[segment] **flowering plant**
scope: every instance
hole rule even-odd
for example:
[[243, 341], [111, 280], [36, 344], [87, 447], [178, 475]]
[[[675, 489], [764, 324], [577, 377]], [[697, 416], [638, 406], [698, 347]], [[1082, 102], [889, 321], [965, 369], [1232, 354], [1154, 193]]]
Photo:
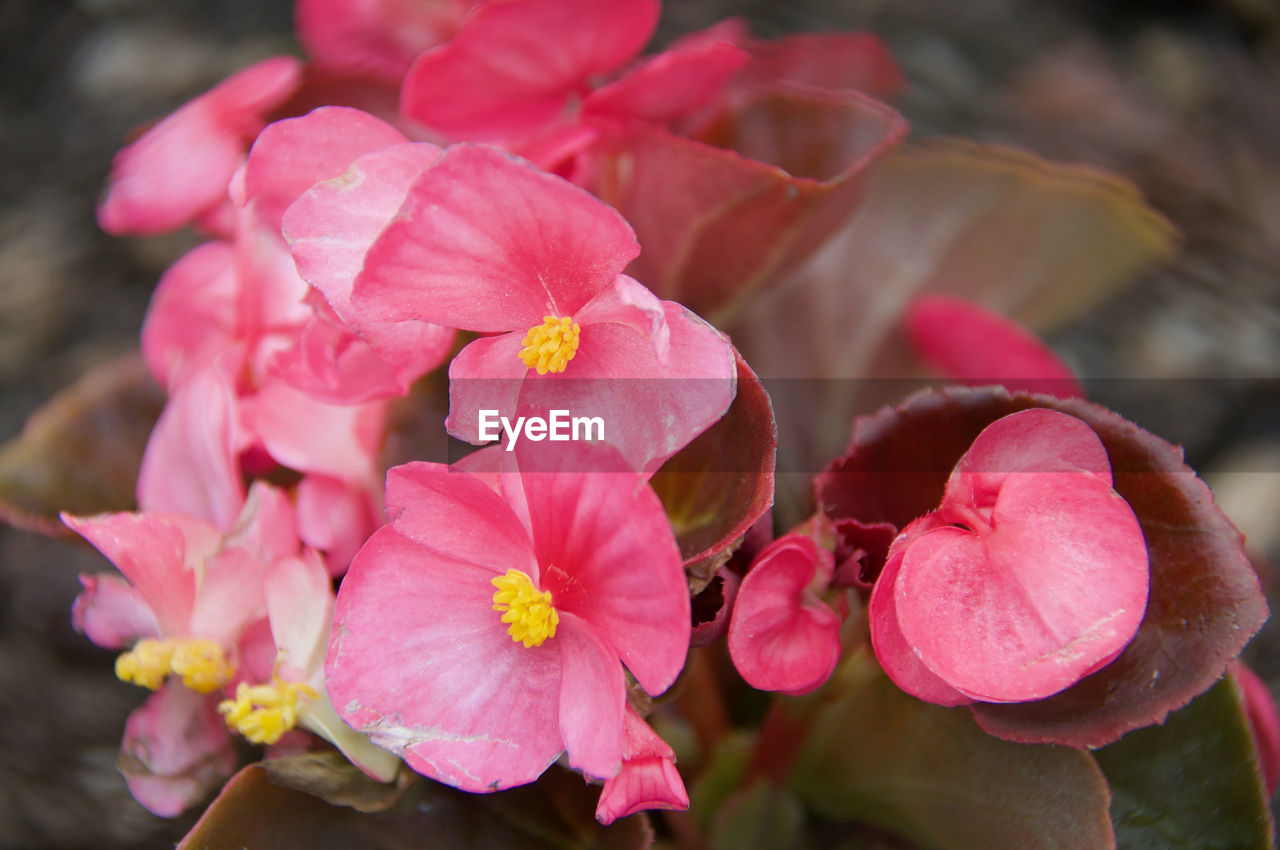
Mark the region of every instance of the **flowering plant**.
[[[129, 410], [140, 451], [119, 483], [77, 500], [56, 484], [4, 483], [0, 498], [11, 523], [91, 542], [121, 573], [84, 576], [72, 620], [94, 644], [117, 651], [116, 676], [154, 692], [127, 721], [119, 764], [135, 799], [158, 816], [208, 805], [181, 847], [289, 844], [419, 846], [437, 833], [452, 845], [735, 846], [769, 823], [781, 847], [862, 841], [944, 847], [1144, 847], [1168, 830], [1182, 843], [1213, 845], [1222, 823], [1193, 815], [1135, 763], [1194, 754], [1214, 782], [1194, 813], [1238, 807], [1254, 844], [1270, 840], [1266, 800], [1280, 759], [1275, 708], [1238, 657], [1268, 611], [1239, 535], [1173, 445], [1084, 397], [1086, 385], [1036, 336], [990, 305], [1042, 298], [1047, 319], [1070, 312], [1168, 254], [1172, 230], [1125, 182], [1010, 151], [952, 142], [900, 147], [907, 124], [884, 102], [902, 83], [889, 52], [870, 34], [813, 34], [766, 42], [729, 20], [640, 59], [661, 14], [657, 0], [298, 1], [298, 34], [309, 56], [263, 59], [146, 130], [116, 157], [97, 219], [111, 234], [148, 235], [191, 226], [207, 239], [169, 267], [152, 298], [140, 343], [146, 371], [91, 375], [6, 450], [32, 468], [66, 471], [75, 431], [95, 410]], [[1062, 211], [1081, 227], [1036, 225], [1016, 241], [966, 206], [975, 186], [1015, 210]], [[863, 379], [925, 372], [968, 385], [875, 400]], [[1082, 264], [1023, 280], [1048, 257], [1076, 254]], [[164, 390], [158, 415], [141, 413], [148, 379]], [[105, 463], [74, 471], [107, 482]]]

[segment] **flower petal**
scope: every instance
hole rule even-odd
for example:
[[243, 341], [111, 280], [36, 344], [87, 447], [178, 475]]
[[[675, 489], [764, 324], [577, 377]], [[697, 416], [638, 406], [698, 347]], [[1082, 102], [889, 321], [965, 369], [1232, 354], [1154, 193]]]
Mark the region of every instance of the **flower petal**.
[[387, 510], [397, 533], [442, 556], [488, 570], [490, 579], [510, 569], [521, 570], [537, 583], [539, 574], [528, 532], [504, 500], [481, 479], [443, 465], [427, 463], [411, 463], [388, 470], [386, 492]]
[[898, 620], [905, 638], [933, 672], [956, 689], [985, 702], [1008, 702], [1038, 699], [1068, 687], [1130, 642], [1145, 612], [1149, 577], [1146, 543], [1132, 510], [1106, 483], [1088, 472], [1021, 473], [1007, 476], [993, 514], [994, 531], [975, 534], [959, 528], [939, 528], [918, 537], [905, 550], [895, 592]]
[[420, 55], [405, 78], [401, 98], [401, 112], [430, 128], [457, 139], [497, 139], [531, 131], [554, 118], [571, 96], [583, 90], [592, 78], [620, 67], [641, 51], [656, 26], [659, 13], [658, 0], [613, 0], [607, 4], [591, 0], [501, 0], [480, 5], [451, 42]]
[[815, 586], [824, 590], [833, 575], [833, 556], [805, 535], [789, 534], [777, 540], [759, 554], [741, 582], [726, 639], [733, 663], [751, 687], [797, 695], [810, 692], [827, 681], [840, 656], [839, 617], [814, 594]]
[[150, 811], [162, 817], [174, 817], [191, 805], [200, 801], [230, 775], [235, 765], [236, 755], [224, 723], [214, 708], [214, 697], [200, 694], [185, 687], [177, 679], [172, 679], [128, 717], [118, 764], [135, 799]]
[[387, 526], [375, 533], [354, 559], [338, 593], [333, 636], [326, 662], [326, 686], [340, 716], [379, 745], [401, 755], [416, 771], [471, 792], [489, 791], [530, 782], [543, 772], [563, 751], [558, 716], [561, 659], [553, 641], [530, 649], [512, 640], [493, 605], [493, 571], [426, 548]]
[[536, 553], [542, 569], [541, 588], [551, 592], [556, 609], [580, 616], [615, 652], [649, 694], [665, 692], [683, 667], [691, 633], [689, 595], [682, 562], [664, 509], [650, 487], [608, 446], [569, 442], [566, 449], [542, 455], [528, 444], [517, 445], [515, 452], [522, 471]]
[[632, 230], [616, 212], [590, 194], [499, 149], [460, 144], [451, 148], [413, 184], [397, 216], [371, 247], [351, 298], [355, 308], [376, 321], [413, 319], [483, 332], [526, 330], [541, 323], [545, 315], [570, 316], [613, 280], [639, 250]]
[[623, 718], [625, 704], [625, 679], [617, 655], [594, 634], [591, 626], [569, 611], [561, 611], [558, 629], [553, 639], [561, 651], [561, 677], [559, 699], [559, 726], [570, 766], [593, 778], [606, 779], [615, 775], [621, 767], [623, 744]]
[[72, 610], [72, 621], [76, 630], [84, 634], [96, 645], [112, 649], [121, 648], [142, 637], [155, 637], [160, 634], [156, 617], [141, 594], [131, 584], [119, 577], [109, 574], [96, 575], [81, 575], [80, 580], [84, 589], [75, 599]]

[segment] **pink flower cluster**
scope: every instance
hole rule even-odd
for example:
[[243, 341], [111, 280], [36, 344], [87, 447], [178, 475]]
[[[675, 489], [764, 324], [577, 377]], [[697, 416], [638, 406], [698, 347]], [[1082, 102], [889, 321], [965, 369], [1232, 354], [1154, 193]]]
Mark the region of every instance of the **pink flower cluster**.
[[[658, 21], [658, 0], [299, 1], [299, 33], [311, 59], [270, 58], [236, 75], [155, 125], [117, 156], [98, 220], [111, 233], [152, 234], [191, 224], [208, 237], [162, 277], [143, 328], [142, 351], [169, 398], [148, 444], [137, 485], [138, 512], [63, 518], [124, 574], [85, 578], [74, 621], [96, 644], [120, 650], [117, 675], [156, 692], [128, 721], [123, 761], [133, 794], [156, 813], [173, 814], [200, 799], [234, 767], [230, 732], [278, 749], [309, 746], [299, 728], [326, 738], [371, 777], [388, 782], [402, 767], [472, 793], [531, 783], [558, 760], [603, 785], [596, 816], [604, 824], [641, 809], [689, 806], [674, 752], [643, 719], [684, 671], [689, 648], [723, 637], [740, 675], [755, 688], [801, 695], [830, 678], [866, 601], [871, 643], [889, 678], [913, 696], [948, 705], [1037, 701], [1061, 692], [1115, 660], [1141, 628], [1151, 576], [1142, 526], [1113, 485], [1111, 456], [1091, 426], [1068, 414], [1035, 407], [997, 419], [971, 441], [930, 506], [897, 525], [824, 512], [773, 542], [764, 498], [732, 526], [747, 537], [689, 557], [651, 479], [739, 403], [745, 365], [727, 336], [690, 309], [717, 311], [817, 248], [855, 204], [858, 174], [904, 132], [897, 114], [872, 98], [897, 86], [896, 70], [876, 41], [863, 36], [805, 36], [765, 45], [729, 21], [638, 61]], [[965, 379], [1001, 363], [1079, 394], [1070, 372], [1024, 331], [961, 302], [920, 299], [909, 316], [910, 336], [935, 366]], [[441, 432], [482, 448], [451, 465], [423, 460], [389, 468], [380, 458], [391, 411], [423, 376], [448, 363], [449, 411]], [[779, 148], [769, 122], [811, 108], [847, 142], [813, 151]], [[707, 563], [718, 569], [719, 608], [695, 629], [690, 589]], [[545, 419], [568, 410], [602, 423], [593, 437], [548, 440]]]

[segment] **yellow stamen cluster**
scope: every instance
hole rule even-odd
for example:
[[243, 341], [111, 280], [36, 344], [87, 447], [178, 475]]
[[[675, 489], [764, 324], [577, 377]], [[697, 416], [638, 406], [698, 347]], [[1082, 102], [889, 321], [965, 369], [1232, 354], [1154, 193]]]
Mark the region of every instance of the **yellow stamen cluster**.
[[509, 569], [504, 576], [493, 578], [492, 583], [497, 589], [493, 598], [493, 610], [504, 612], [501, 621], [510, 625], [508, 631], [513, 641], [521, 643], [527, 648], [541, 645], [546, 639], [554, 637], [559, 620], [558, 613], [552, 604], [552, 597], [550, 591], [538, 591], [533, 585], [529, 576], [519, 570]]
[[563, 373], [568, 362], [573, 359], [579, 346], [580, 326], [569, 317], [544, 316], [544, 323], [529, 329], [522, 342], [523, 347], [519, 353], [521, 360], [530, 368], [535, 368], [540, 375], [550, 372]]
[[234, 664], [227, 658], [220, 645], [207, 638], [172, 639], [145, 638], [138, 641], [131, 650], [120, 655], [116, 660], [115, 671], [118, 678], [157, 691], [170, 673], [181, 676], [185, 686], [201, 693], [209, 693], [223, 686], [235, 672]]
[[296, 725], [298, 718], [298, 703], [300, 694], [316, 700], [319, 696], [315, 689], [304, 683], [285, 682], [276, 677], [272, 683], [252, 686], [242, 681], [237, 687], [235, 699], [221, 702], [217, 710], [223, 714], [229, 728], [240, 733], [252, 743], [269, 745], [274, 744], [288, 731]]

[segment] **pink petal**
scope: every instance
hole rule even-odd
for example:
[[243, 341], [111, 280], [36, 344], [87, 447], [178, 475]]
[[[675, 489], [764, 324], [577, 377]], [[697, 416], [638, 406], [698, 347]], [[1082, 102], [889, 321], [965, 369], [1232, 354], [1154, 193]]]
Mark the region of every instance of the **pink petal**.
[[652, 474], [660, 465], [722, 417], [735, 396], [737, 371], [733, 349], [725, 336], [675, 302], [663, 302], [666, 324], [670, 332], [670, 348], [665, 364], [659, 360], [655, 341], [626, 324], [610, 321], [582, 327], [579, 350], [564, 373], [539, 376], [530, 372], [521, 388], [520, 412], [545, 414], [552, 409], [568, 409], [573, 416], [600, 417], [604, 422], [604, 440], [621, 451], [633, 468]]
[[295, 9], [297, 35], [311, 59], [319, 66], [352, 75], [369, 77], [398, 86], [418, 54], [453, 37], [472, 5], [474, 0], [298, 0]]
[[[480, 433], [480, 411], [498, 411], [498, 415], [507, 416], [514, 425], [517, 416], [526, 414], [517, 410], [520, 392], [531, 369], [518, 357], [523, 345], [523, 333], [513, 332], [490, 337], [482, 337], [468, 344], [452, 360], [449, 367], [449, 413], [444, 425], [451, 436], [475, 445], [488, 442]], [[486, 416], [487, 434], [497, 433], [503, 446], [510, 442], [501, 426], [492, 428], [493, 416]]]
[[249, 153], [244, 175], [246, 200], [254, 200], [265, 220], [277, 224], [286, 207], [317, 182], [339, 176], [358, 156], [407, 141], [405, 136], [386, 122], [359, 110], [346, 107], [334, 106], [319, 108], [303, 116], [281, 120], [268, 125], [258, 136]]
[[628, 705], [625, 720], [624, 762], [619, 773], [604, 783], [595, 814], [597, 821], [607, 825], [617, 819], [643, 810], [662, 809], [684, 810], [690, 806], [684, 784], [676, 767], [673, 751], [639, 716], [632, 708]]
[[185, 561], [186, 545], [183, 526], [164, 516], [130, 513], [102, 514], [89, 517], [74, 517], [64, 513], [61, 518], [66, 525], [93, 545], [119, 569], [151, 611], [162, 635], [183, 635], [186, 631], [196, 591], [196, 577]]
[[608, 446], [569, 442], [564, 450], [540, 456], [531, 444], [517, 445], [515, 452], [521, 467], [536, 553], [542, 572], [540, 587], [551, 592], [556, 609], [579, 616], [612, 648], [647, 692], [656, 695], [668, 689], [684, 665], [691, 632], [688, 588], [682, 563], [666, 513], [644, 477], [630, 470], [620, 456]]
[[1005, 481], [994, 510], [991, 530], [975, 534], [959, 528], [938, 528], [919, 537], [906, 548], [895, 589], [898, 620], [905, 638], [932, 672], [957, 689], [984, 702], [1007, 702], [1037, 699], [1058, 692], [1087, 674], [1100, 660], [1112, 656], [1132, 638], [1145, 612], [1149, 575], [1145, 540], [1131, 509], [1106, 483], [1088, 472], [1014, 474]]
[[372, 532], [382, 523], [383, 519], [376, 495], [329, 476], [309, 475], [303, 477], [296, 488], [296, 507], [299, 539], [306, 545], [323, 551], [330, 574], [336, 576], [344, 573], [351, 558]]
[[[323, 295], [335, 317], [373, 349], [366, 353], [350, 341], [342, 341], [328, 358], [341, 373], [334, 380], [351, 383], [368, 382], [369, 378], [361, 375], [362, 363], [375, 356], [388, 364], [402, 393], [409, 383], [444, 361], [453, 340], [453, 332], [437, 325], [411, 320], [384, 323], [351, 306], [352, 288], [371, 245], [395, 215], [413, 181], [437, 159], [440, 149], [424, 143], [393, 145], [355, 160], [341, 176], [316, 184], [296, 200], [284, 214], [283, 227], [300, 274]], [[314, 329], [303, 341], [314, 347]], [[349, 402], [358, 398], [349, 388], [345, 393]], [[378, 374], [372, 363], [362, 370]], [[321, 363], [312, 368], [319, 375]]]
[[921, 660], [902, 633], [898, 620], [895, 592], [902, 556], [900, 551], [888, 559], [880, 576], [873, 588], [868, 608], [868, 614], [872, 647], [882, 667], [891, 680], [903, 691], [922, 700], [944, 706], [968, 705], [974, 700], [949, 685], [931, 671]]
[[489, 791], [531, 782], [563, 752], [559, 719], [561, 653], [555, 640], [528, 649], [511, 639], [493, 606], [493, 575], [508, 565], [475, 566], [416, 543], [389, 526], [377, 531], [354, 559], [338, 593], [333, 636], [326, 662], [326, 687], [340, 716], [379, 745], [399, 754], [417, 771], [467, 791]]
[[194, 374], [174, 390], [149, 439], [138, 476], [137, 499], [142, 511], [176, 513], [195, 518], [225, 530], [234, 523], [245, 498], [237, 457], [244, 444], [244, 436], [238, 421], [237, 402], [226, 377], [220, 374], [216, 363]]
[[570, 766], [593, 778], [606, 779], [615, 775], [621, 767], [626, 682], [617, 655], [594, 634], [591, 626], [571, 612], [561, 610], [559, 625], [554, 640], [561, 650], [561, 678], [559, 698], [559, 726]]
[[583, 99], [581, 116], [640, 120], [652, 123], [668, 124], [690, 115], [710, 102], [720, 94], [726, 83], [748, 60], [748, 52], [731, 43], [723, 41], [677, 45], [647, 60], [618, 80], [593, 92]]
[[797, 695], [810, 692], [824, 683], [833, 671], [840, 655], [840, 618], [814, 593], [824, 591], [833, 574], [832, 553], [817, 546], [810, 537], [791, 533], [775, 541], [756, 558], [740, 585], [728, 632], [728, 647], [735, 667], [753, 688]]
[[481, 479], [443, 465], [427, 463], [411, 463], [388, 470], [386, 498], [388, 513], [397, 532], [434, 552], [490, 571], [490, 579], [510, 569], [522, 570], [536, 582], [540, 576], [528, 532], [503, 499]]
[[451, 42], [419, 56], [404, 80], [400, 110], [408, 117], [453, 138], [495, 139], [532, 131], [555, 117], [571, 95], [581, 92], [592, 78], [620, 67], [641, 51], [656, 26], [660, 8], [657, 0], [616, 0], [607, 4], [589, 0], [501, 0], [480, 5]]
[[72, 610], [72, 625], [98, 646], [115, 649], [129, 645], [138, 638], [159, 636], [159, 627], [155, 615], [142, 595], [131, 584], [119, 577], [109, 574], [81, 575], [80, 580], [84, 589], [75, 599]]
[[151, 235], [184, 226], [227, 200], [228, 182], [242, 161], [249, 143], [264, 124], [265, 114], [288, 98], [300, 83], [302, 63], [290, 56], [268, 58], [234, 75], [155, 125], [136, 141], [115, 155], [107, 194], [98, 211], [98, 222], [105, 231], [117, 234]]
[[208, 365], [235, 340], [238, 286], [233, 265], [233, 251], [229, 243], [219, 241], [203, 243], [180, 258], [162, 276], [152, 297], [142, 329], [141, 346], [149, 368], [159, 382], [170, 387], [192, 372]]
[[130, 715], [125, 728], [119, 763], [131, 793], [148, 810], [161, 817], [174, 817], [191, 805], [201, 801], [231, 773], [235, 765], [236, 755], [224, 723], [214, 708], [216, 697], [201, 695], [172, 679]]
[[257, 394], [240, 402], [245, 428], [257, 435], [277, 462], [296, 471], [328, 475], [352, 482], [371, 481], [375, 476], [375, 457], [381, 439], [386, 410], [383, 401], [349, 406], [327, 404], [315, 400], [276, 379], [264, 385]]
[[1110, 459], [1097, 433], [1079, 418], [1044, 408], [1031, 408], [997, 419], [981, 432], [957, 463], [947, 482], [943, 500], [944, 514], [950, 509], [957, 511], [969, 506], [988, 517], [1009, 474], [1013, 473], [1033, 473], [1067, 471], [1080, 471], [1092, 474], [1110, 486], [1112, 479]]
[[251, 486], [248, 498], [235, 526], [230, 531], [224, 543], [224, 547], [244, 548], [260, 560], [267, 562], [297, 554], [299, 547], [293, 508], [288, 496], [285, 492], [259, 479]]
[[1231, 672], [1240, 688], [1244, 703], [1244, 709], [1257, 753], [1259, 767], [1269, 796], [1273, 796], [1280, 781], [1280, 713], [1266, 683], [1249, 667], [1238, 659], [1231, 664]]
[[904, 319], [908, 339], [921, 359], [943, 376], [972, 386], [998, 384], [1011, 390], [1046, 394], [1064, 398], [1085, 396], [1084, 391], [1071, 369], [1047, 346], [1032, 334], [1010, 319], [976, 303], [946, 295], [926, 295], [915, 298], [908, 307]]
[[268, 564], [244, 549], [232, 548], [221, 551], [204, 565], [202, 581], [193, 608], [187, 634], [212, 639], [225, 649], [233, 647], [249, 624], [265, 616], [264, 583]]
[[670, 328], [667, 323], [664, 303], [640, 283], [625, 275], [619, 275], [611, 287], [603, 290], [584, 306], [574, 319], [584, 326], [610, 322], [628, 326], [650, 340], [658, 362], [665, 365], [670, 358]]
[[281, 655], [287, 677], [304, 682], [323, 668], [334, 610], [334, 594], [327, 570], [314, 550], [308, 550], [300, 557], [284, 558], [271, 565], [265, 578], [265, 598], [273, 640]]
[[570, 316], [610, 283], [639, 250], [630, 227], [615, 211], [587, 193], [500, 150], [477, 146], [453, 146], [415, 182], [398, 214], [370, 249], [352, 294], [352, 305], [375, 322], [412, 319], [484, 332], [526, 330], [541, 323], [545, 315]]

